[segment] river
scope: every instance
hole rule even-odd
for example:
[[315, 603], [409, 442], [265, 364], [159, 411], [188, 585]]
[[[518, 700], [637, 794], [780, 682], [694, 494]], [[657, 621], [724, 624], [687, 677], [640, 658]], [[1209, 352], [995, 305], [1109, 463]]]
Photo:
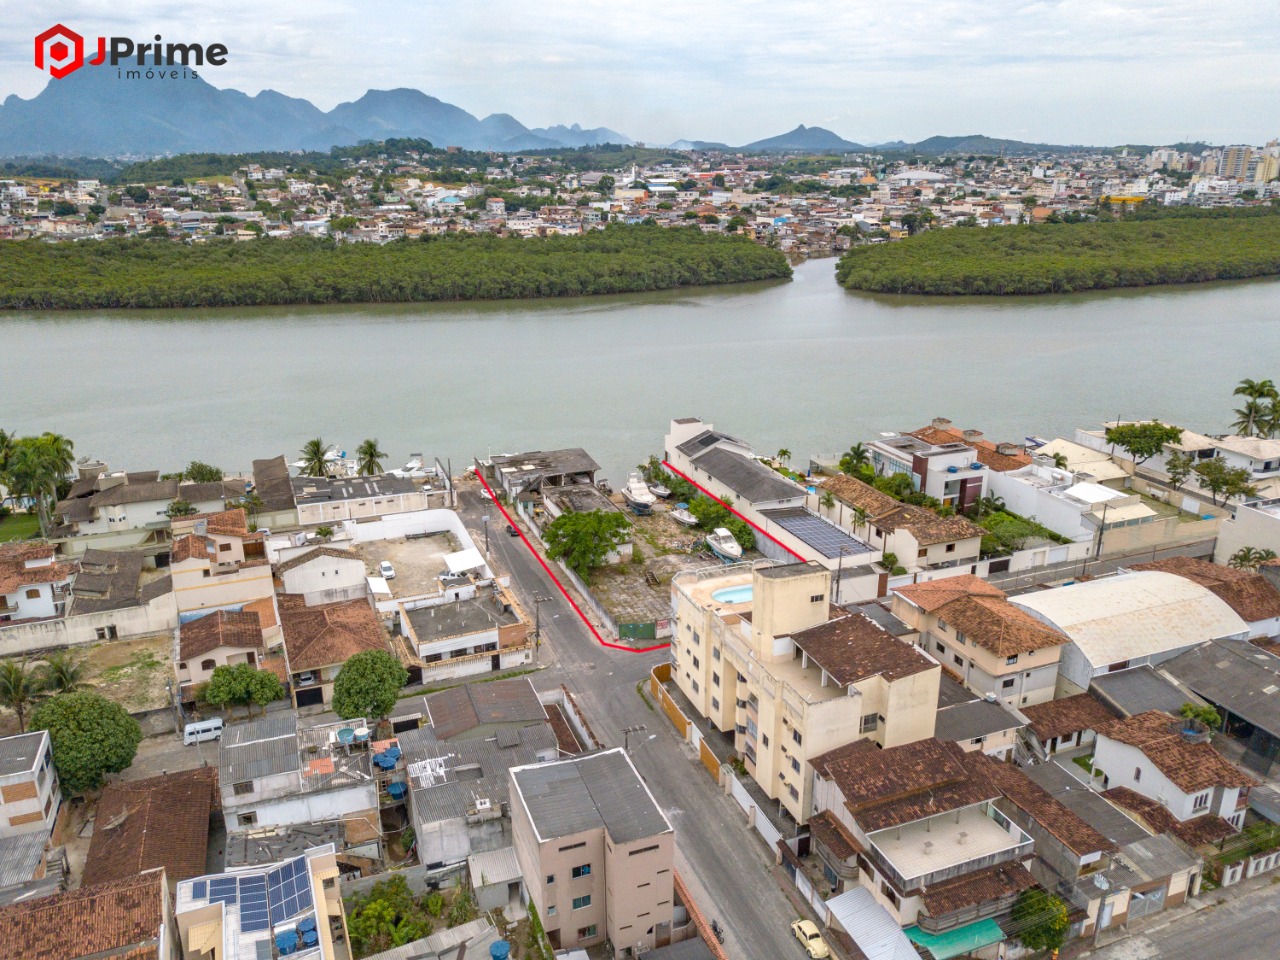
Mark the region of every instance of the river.
[[615, 483], [660, 444], [671, 417], [702, 416], [768, 453], [787, 446], [799, 464], [811, 453], [834, 452], [883, 431], [914, 429], [940, 415], [999, 440], [1062, 434], [1112, 418], [1159, 417], [1199, 431], [1228, 431], [1237, 380], [1280, 376], [1280, 279], [1031, 298], [936, 299], [855, 294], [836, 286], [831, 259], [798, 266], [793, 281], [587, 299], [451, 304], [0, 314], [0, 427], [21, 433], [54, 430], [75, 440], [77, 454], [102, 457], [114, 468], [174, 470], [197, 458], [233, 471], [247, 470], [252, 458], [295, 454], [307, 439], [318, 435], [351, 451], [365, 437], [376, 437], [396, 467], [413, 451], [451, 459], [456, 473], [473, 455], [584, 446]]

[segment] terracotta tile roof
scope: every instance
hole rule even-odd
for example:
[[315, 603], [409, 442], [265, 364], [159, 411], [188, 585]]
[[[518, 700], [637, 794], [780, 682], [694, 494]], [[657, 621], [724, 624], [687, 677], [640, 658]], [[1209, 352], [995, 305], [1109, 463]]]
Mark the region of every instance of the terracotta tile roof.
[[907, 433], [925, 442], [938, 445], [959, 442], [975, 450], [978, 461], [990, 469], [1000, 472], [1005, 472], [1027, 466], [1033, 462], [1031, 457], [1025, 453], [1007, 454], [998, 452], [997, 443], [984, 439], [967, 439], [961, 430], [951, 428], [941, 429], [931, 426]]
[[217, 791], [217, 768], [207, 767], [142, 780], [112, 783], [105, 788], [98, 802], [94, 829], [82, 881], [87, 885], [125, 879], [156, 867], [163, 867], [170, 885], [205, 873], [210, 814]]
[[812, 836], [831, 852], [838, 859], [844, 861], [865, 851], [856, 838], [834, 814], [829, 811], [824, 811], [808, 819], [808, 824]]
[[1030, 722], [1030, 727], [1042, 744], [1046, 744], [1055, 737], [1062, 738], [1078, 732], [1097, 728], [1116, 719], [1116, 714], [1090, 693], [1083, 693], [1036, 705], [1019, 708]]
[[874, 676], [879, 676], [890, 682], [935, 669], [937, 664], [915, 647], [899, 640], [860, 612], [845, 615], [791, 635], [792, 640], [840, 686], [846, 686]]
[[6, 542], [0, 544], [0, 563], [11, 562], [24, 563], [31, 560], [54, 558], [55, 548], [51, 544], [43, 542]]
[[259, 669], [268, 671], [275, 675], [283, 683], [287, 683], [289, 679], [288, 668], [283, 656], [278, 653], [272, 653], [261, 658], [258, 663]]
[[971, 596], [1005, 598], [1006, 594], [998, 588], [973, 574], [964, 574], [953, 577], [948, 577], [895, 588], [894, 592], [899, 594], [926, 612], [932, 612], [942, 605], [963, 597]]
[[171, 552], [171, 562], [175, 564], [195, 558], [209, 560], [213, 546], [213, 542], [207, 538], [194, 535], [184, 535], [173, 541]]
[[359, 554], [350, 551], [328, 546], [321, 546], [304, 553], [276, 566], [276, 573], [281, 574], [319, 558], [327, 557], [341, 559], [362, 560]]
[[860, 827], [867, 832], [903, 824], [995, 798], [999, 793], [991, 785], [972, 778], [962, 748], [932, 738], [880, 750], [871, 740], [859, 740], [810, 760], [818, 774], [835, 782]]
[[1045, 830], [1078, 856], [1116, 849], [1116, 845], [1012, 764], [998, 763], [980, 752], [965, 754], [976, 773], [992, 783], [1003, 796], [1033, 819]]
[[894, 509], [901, 504], [898, 500], [857, 479], [844, 474], [839, 474], [825, 480], [821, 490], [831, 492], [833, 496], [851, 506], [863, 508], [870, 517], [877, 517]]
[[1158, 834], [1171, 834], [1194, 848], [1218, 842], [1238, 833], [1225, 819], [1213, 814], [1207, 814], [1181, 822], [1162, 804], [1127, 787], [1115, 787], [1101, 793], [1104, 797], [1133, 814], [1151, 831]]
[[313, 670], [341, 664], [356, 654], [371, 650], [388, 650], [387, 635], [369, 604], [364, 598], [308, 607], [292, 603], [280, 603], [280, 616], [285, 648], [290, 670], [294, 672]]
[[164, 894], [163, 873], [159, 870], [99, 885], [83, 885], [74, 891], [0, 907], [0, 960], [71, 960], [93, 956], [97, 958], [147, 956], [145, 949], [149, 942], [157, 940], [164, 922]]
[[186, 661], [223, 646], [261, 650], [263, 646], [262, 626], [257, 613], [220, 610], [197, 619], [181, 624], [179, 628], [179, 659]]
[[997, 865], [962, 875], [951, 880], [932, 885], [922, 893], [923, 904], [929, 915], [935, 918], [986, 902], [1013, 896], [1036, 885], [1036, 879], [1020, 863], [1011, 862]]
[[879, 528], [888, 531], [907, 529], [923, 545], [950, 542], [982, 536], [984, 531], [962, 516], [941, 517], [934, 511], [924, 507], [903, 503], [858, 479], [841, 474], [826, 480], [821, 488], [850, 506], [863, 508]]
[[242, 607], [242, 611], [256, 613], [258, 617], [263, 630], [278, 626], [276, 599], [273, 595], [246, 602]]
[[1152, 570], [1171, 573], [1193, 581], [1207, 588], [1221, 599], [1246, 622], [1254, 623], [1280, 616], [1280, 591], [1265, 577], [1257, 573], [1214, 564], [1204, 559], [1178, 556], [1131, 565], [1131, 570]]
[[1070, 641], [1068, 637], [1043, 623], [1004, 598], [981, 596], [969, 596], [949, 602], [933, 612], [966, 636], [966, 640], [1001, 657], [1007, 657], [1030, 651], [1060, 646]]
[[1249, 787], [1259, 784], [1256, 780], [1227, 761], [1207, 743], [1191, 743], [1178, 733], [1179, 723], [1164, 712], [1153, 710], [1123, 719], [1117, 719], [1096, 728], [1098, 734], [1138, 748], [1171, 781], [1182, 791], [1189, 794], [1218, 786], [1233, 787]]
[[211, 513], [196, 514], [180, 518], [180, 529], [193, 530], [196, 522], [205, 522], [207, 533], [215, 535], [247, 537], [249, 533], [245, 508], [235, 508]]
[[69, 579], [76, 572], [77, 566], [73, 561], [54, 563], [40, 566], [26, 567], [24, 559], [11, 560], [0, 556], [0, 598], [7, 594], [18, 592], [24, 588], [49, 583], [55, 583]]

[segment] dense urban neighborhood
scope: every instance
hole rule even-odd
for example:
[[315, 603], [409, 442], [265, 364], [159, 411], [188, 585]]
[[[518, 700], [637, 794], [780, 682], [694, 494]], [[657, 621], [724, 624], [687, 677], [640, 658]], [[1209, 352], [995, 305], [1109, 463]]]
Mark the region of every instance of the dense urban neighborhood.
[[1245, 912], [1280, 873], [1280, 718], [1269, 704], [1280, 678], [1280, 395], [1270, 379], [1237, 384], [1234, 432], [1209, 436], [1156, 420], [1087, 424], [1068, 437], [995, 438], [940, 416], [925, 425], [892, 424], [835, 455], [768, 453], [696, 416], [659, 423], [636, 471], [608, 478], [586, 448], [491, 454], [458, 469], [418, 452], [398, 468], [374, 438], [348, 450], [315, 437], [293, 452], [263, 451], [244, 475], [207, 463], [118, 465], [80, 454], [66, 436], [0, 434], [0, 796], [0, 957], [370, 958], [639, 957], [987, 958], [1112, 952], [1166, 927], [1205, 930], [1212, 905]]

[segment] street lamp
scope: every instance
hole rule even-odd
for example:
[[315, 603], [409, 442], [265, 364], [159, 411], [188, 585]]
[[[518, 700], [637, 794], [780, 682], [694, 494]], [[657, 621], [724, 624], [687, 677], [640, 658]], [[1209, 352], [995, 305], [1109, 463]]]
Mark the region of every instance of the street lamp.
[[[624, 752], [629, 753], [629, 736], [633, 733], [638, 733], [647, 730], [646, 725], [641, 724], [630, 727], [624, 729]], [[649, 737], [650, 740], [656, 738], [656, 734]]]
[[535, 606], [535, 663], [537, 658], [537, 652], [540, 648], [541, 643], [540, 624], [540, 608], [542, 603], [549, 602], [556, 599], [552, 596], [540, 594], [534, 594], [533, 599]]

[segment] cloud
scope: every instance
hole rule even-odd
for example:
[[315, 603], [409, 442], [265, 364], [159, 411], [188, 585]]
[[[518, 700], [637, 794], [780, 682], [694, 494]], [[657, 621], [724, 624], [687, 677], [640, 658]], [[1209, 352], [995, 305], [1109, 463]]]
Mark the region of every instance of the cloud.
[[[540, 6], [514, 0], [306, 0], [278, 0], [265, 9], [258, 0], [226, 0], [197, 8], [172, 0], [69, 0], [58, 6], [59, 21], [83, 33], [227, 44], [229, 64], [205, 74], [212, 83], [255, 93], [267, 87], [329, 108], [375, 87], [414, 86], [477, 114], [508, 112], [530, 126], [577, 122], [608, 126], [652, 143], [687, 137], [741, 143], [805, 124], [827, 124], [851, 140], [919, 139], [937, 133], [975, 133], [1069, 143], [1168, 142], [1186, 137], [1261, 142], [1280, 132], [1275, 109], [1280, 87], [1273, 56], [1280, 47], [1280, 17], [1242, 0], [898, 0], [707, 0], [693, 7], [657, 8], [592, 0], [564, 0]], [[31, 64], [31, 37], [51, 23], [33, 4], [8, 9], [0, 43], [0, 91], [32, 97], [46, 80]]]

